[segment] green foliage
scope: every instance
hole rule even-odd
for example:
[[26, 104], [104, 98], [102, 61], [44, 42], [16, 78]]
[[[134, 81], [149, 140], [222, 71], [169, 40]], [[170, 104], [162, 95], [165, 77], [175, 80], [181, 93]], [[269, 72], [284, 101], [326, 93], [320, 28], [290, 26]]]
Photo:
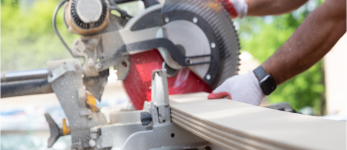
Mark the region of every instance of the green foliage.
[[[61, 43], [59, 39], [55, 34], [52, 25], [52, 14], [59, 1], [55, 0], [37, 0], [30, 6], [20, 5], [18, 0], [13, 1], [11, 0], [1, 0], [1, 67], [3, 71], [26, 70], [30, 69], [45, 68], [47, 60], [72, 57]], [[70, 33], [67, 30], [62, 19], [61, 10], [57, 18], [57, 26], [67, 43], [72, 44], [73, 41], [77, 36]]]
[[[261, 18], [257, 17], [251, 17], [240, 20], [236, 21], [240, 25], [239, 34], [240, 32], [241, 46], [243, 51], [247, 51], [262, 63], [284, 44], [309, 13], [306, 5], [301, 8], [301, 12], [292, 13], [271, 17], [270, 16]], [[323, 74], [322, 63], [320, 62], [301, 74], [289, 80], [278, 87], [276, 91], [269, 96], [269, 102], [273, 103], [284, 102], [289, 102], [294, 109], [298, 110], [306, 106], [310, 106], [313, 107], [317, 115], [322, 114], [322, 105], [324, 105], [322, 97], [324, 97], [324, 78]]]

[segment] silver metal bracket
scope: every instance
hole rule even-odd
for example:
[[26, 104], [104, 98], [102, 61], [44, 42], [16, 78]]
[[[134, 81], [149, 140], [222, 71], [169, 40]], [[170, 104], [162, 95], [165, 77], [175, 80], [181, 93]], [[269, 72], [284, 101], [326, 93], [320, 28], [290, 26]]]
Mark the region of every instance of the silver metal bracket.
[[[160, 123], [171, 122], [170, 113], [169, 98], [167, 78], [166, 69], [160, 69], [162, 70], [157, 70], [153, 71], [152, 76], [152, 85], [151, 89], [152, 94], [151, 96], [153, 105], [150, 105], [154, 107], [152, 107], [152, 118], [158, 118], [158, 123]], [[155, 121], [152, 122], [156, 123]]]
[[98, 55], [97, 50], [99, 45], [100, 48], [100, 40], [101, 38], [98, 34], [97, 36], [83, 37], [76, 39], [73, 44], [72, 51], [75, 56], [78, 56], [83, 57], [85, 62], [83, 66], [84, 74], [85, 75], [88, 77], [94, 77], [99, 75], [99, 70], [102, 66], [102, 64], [98, 62]]
[[81, 67], [76, 64], [76, 65], [72, 63], [65, 63], [58, 66], [58, 67], [52, 70], [50, 75], [48, 77], [48, 82], [50, 83], [52, 82], [66, 73], [66, 72], [71, 71], [75, 71], [77, 70], [76, 67]]
[[48, 62], [48, 68], [52, 76], [49, 75], [48, 79], [51, 83], [52, 88], [56, 95], [63, 109], [69, 123], [71, 139], [72, 141], [71, 149], [73, 150], [88, 149], [94, 146], [92, 140], [90, 143], [90, 128], [97, 126], [104, 125], [108, 124], [105, 115], [99, 111], [92, 111], [91, 108], [88, 108], [86, 102], [86, 92], [87, 92], [84, 88], [82, 74], [82, 68], [79, 59], [66, 59], [64, 60], [57, 60]]

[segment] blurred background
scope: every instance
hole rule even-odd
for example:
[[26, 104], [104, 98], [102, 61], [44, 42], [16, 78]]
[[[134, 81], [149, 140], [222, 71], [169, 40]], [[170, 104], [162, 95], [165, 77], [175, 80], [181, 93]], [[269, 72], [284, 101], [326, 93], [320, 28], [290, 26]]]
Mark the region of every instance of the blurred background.
[[[52, 13], [60, 0], [1, 0], [1, 72], [46, 68], [46, 62], [53, 59], [70, 58], [70, 55], [54, 33], [52, 26]], [[288, 102], [295, 110], [308, 115], [324, 116], [325, 118], [346, 121], [347, 80], [346, 82], [347, 63], [346, 59], [347, 37], [346, 34], [324, 59], [305, 72], [279, 86], [277, 90], [263, 101], [263, 105], [281, 102]], [[48, 111], [60, 126], [62, 120], [65, 116], [54, 93], [41, 95], [7, 98], [1, 99], [1, 149], [6, 150], [33, 149], [47, 149], [46, 143], [49, 136], [48, 126], [43, 115]], [[233, 20], [238, 33], [241, 45], [241, 64], [239, 74], [243, 74], [255, 68], [275, 52], [292, 34], [308, 15], [324, 1], [320, 0], [309, 0], [305, 5], [293, 12], [279, 16], [249, 17]], [[98, 105], [105, 107], [101, 110], [106, 113], [111, 109], [121, 110], [131, 108], [131, 104], [122, 86], [121, 82], [117, 80], [114, 70], [112, 70], [102, 100]], [[64, 39], [71, 44], [78, 36], [68, 32], [65, 26], [60, 12], [57, 19], [57, 25]], [[119, 6], [134, 16], [144, 10], [143, 2], [133, 2]], [[52, 149], [69, 149], [69, 135], [59, 139]]]

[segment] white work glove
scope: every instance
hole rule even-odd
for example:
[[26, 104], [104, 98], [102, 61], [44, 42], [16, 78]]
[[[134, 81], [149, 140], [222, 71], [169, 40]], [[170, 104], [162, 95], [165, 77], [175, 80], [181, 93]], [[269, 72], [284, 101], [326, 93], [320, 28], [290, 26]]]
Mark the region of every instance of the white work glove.
[[208, 99], [216, 99], [223, 98], [229, 96], [230, 99], [241, 102], [246, 103], [253, 105], [259, 106], [263, 97], [265, 96], [262, 92], [261, 88], [260, 87], [259, 82], [255, 75], [252, 71], [251, 71], [244, 75], [236, 75], [230, 78], [225, 81], [211, 93], [208, 97]]
[[237, 17], [242, 18], [247, 15], [248, 10], [248, 6], [246, 2], [244, 1], [246, 0], [219, 0], [220, 2], [224, 7], [232, 18], [236, 18]]

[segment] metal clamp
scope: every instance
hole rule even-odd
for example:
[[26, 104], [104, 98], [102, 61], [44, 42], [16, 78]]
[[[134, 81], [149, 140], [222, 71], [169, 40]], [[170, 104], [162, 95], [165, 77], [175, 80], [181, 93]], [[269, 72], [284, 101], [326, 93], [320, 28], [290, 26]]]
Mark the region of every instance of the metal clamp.
[[152, 116], [158, 118], [158, 123], [170, 122], [170, 113], [169, 100], [168, 95], [169, 95], [168, 91], [168, 87], [167, 78], [166, 69], [160, 69], [162, 70], [157, 70], [153, 71], [152, 76], [152, 100], [154, 104], [155, 105], [151, 105], [157, 108], [153, 111], [157, 110], [157, 116], [155, 115]]
[[48, 82], [50, 83], [52, 82], [64, 74], [69, 71], [76, 71], [76, 67], [75, 69], [76, 65], [75, 64], [65, 63], [58, 66], [58, 67], [51, 71], [51, 73], [48, 77]]

